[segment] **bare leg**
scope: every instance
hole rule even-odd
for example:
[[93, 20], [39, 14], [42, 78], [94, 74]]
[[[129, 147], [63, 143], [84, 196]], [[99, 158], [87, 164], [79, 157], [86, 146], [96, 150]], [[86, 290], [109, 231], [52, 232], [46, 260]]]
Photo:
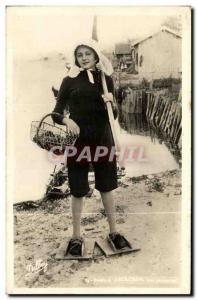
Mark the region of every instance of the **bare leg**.
[[112, 191], [108, 192], [101, 192], [102, 201], [104, 206], [105, 210], [108, 220], [109, 225], [110, 233], [116, 232], [116, 216], [115, 205]]
[[72, 196], [72, 210], [73, 228], [73, 238], [79, 238], [80, 236], [80, 228], [81, 218], [83, 203], [83, 197], [76, 197]]

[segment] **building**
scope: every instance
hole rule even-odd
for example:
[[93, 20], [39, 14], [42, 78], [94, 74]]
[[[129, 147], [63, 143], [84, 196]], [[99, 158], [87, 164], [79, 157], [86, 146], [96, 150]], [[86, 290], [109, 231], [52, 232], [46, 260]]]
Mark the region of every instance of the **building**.
[[118, 63], [118, 68], [122, 70], [127, 69], [132, 64], [131, 53], [131, 47], [130, 43], [119, 43], [115, 45], [115, 49], [114, 53]]
[[133, 74], [138, 74], [139, 79], [144, 78], [148, 80], [171, 77], [176, 78], [180, 78], [182, 73], [181, 61], [181, 57], [182, 39], [180, 35], [174, 31], [166, 27], [162, 27], [159, 31], [153, 34], [138, 40], [131, 41], [127, 43], [119, 43], [115, 45], [115, 51], [114, 53], [117, 60], [118, 68], [129, 72]]
[[138, 73], [139, 78], [146, 78], [147, 80], [172, 77], [175, 78], [180, 78], [182, 73], [181, 62], [181, 56], [182, 40], [181, 36], [170, 29], [166, 27], [162, 27], [160, 31], [143, 39], [134, 42], [131, 46], [131, 56], [134, 61], [135, 65], [135, 69]]

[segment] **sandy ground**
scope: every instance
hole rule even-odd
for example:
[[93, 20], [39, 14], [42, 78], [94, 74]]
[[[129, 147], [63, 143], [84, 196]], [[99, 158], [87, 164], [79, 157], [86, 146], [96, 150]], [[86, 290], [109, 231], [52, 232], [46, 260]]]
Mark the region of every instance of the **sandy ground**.
[[[180, 278], [180, 244], [181, 238], [180, 234], [181, 214], [181, 172], [177, 171], [168, 171], [154, 175], [149, 175], [145, 178], [141, 177], [134, 179], [127, 177], [121, 182], [119, 187], [114, 193], [116, 204], [118, 230], [123, 233], [132, 242], [140, 245], [141, 251], [131, 254], [109, 258], [103, 257], [95, 261], [56, 261], [54, 255], [58, 250], [59, 246], [65, 238], [71, 235], [72, 224], [70, 196], [62, 200], [58, 200], [42, 208], [23, 211], [14, 210], [15, 234], [14, 240], [15, 266], [15, 287], [30, 287], [38, 288], [57, 287], [61, 288], [74, 287], [178, 287]], [[108, 226], [106, 218], [103, 212], [103, 207], [98, 192], [94, 190], [92, 197], [84, 199], [84, 214], [82, 220], [82, 234], [85, 239], [97, 239], [108, 234]]]

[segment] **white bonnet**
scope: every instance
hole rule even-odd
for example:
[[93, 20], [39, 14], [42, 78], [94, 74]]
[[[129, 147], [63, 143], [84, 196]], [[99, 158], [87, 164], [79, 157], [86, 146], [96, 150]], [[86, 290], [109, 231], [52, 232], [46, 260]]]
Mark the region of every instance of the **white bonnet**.
[[83, 41], [79, 42], [81, 43], [76, 43], [73, 48], [72, 56], [71, 61], [71, 67], [68, 73], [68, 76], [72, 78], [77, 77], [81, 70], [83, 70], [82, 68], [78, 67], [75, 63], [75, 57], [74, 53], [77, 47], [81, 45], [87, 46], [93, 49], [97, 54], [99, 58], [99, 63], [101, 67], [101, 68], [106, 75], [111, 76], [113, 72], [113, 68], [111, 63], [107, 57], [101, 53], [101, 52], [96, 41], [92, 40], [87, 40]]

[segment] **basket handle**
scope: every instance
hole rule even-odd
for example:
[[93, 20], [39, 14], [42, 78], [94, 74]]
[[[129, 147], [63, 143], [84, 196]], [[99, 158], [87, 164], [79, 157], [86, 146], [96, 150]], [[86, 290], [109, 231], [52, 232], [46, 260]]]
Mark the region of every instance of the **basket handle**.
[[36, 136], [38, 136], [39, 130], [44, 120], [49, 116], [55, 115], [59, 116], [63, 116], [61, 114], [54, 112], [50, 113], [49, 113], [44, 116], [41, 120], [39, 124], [37, 129]]

